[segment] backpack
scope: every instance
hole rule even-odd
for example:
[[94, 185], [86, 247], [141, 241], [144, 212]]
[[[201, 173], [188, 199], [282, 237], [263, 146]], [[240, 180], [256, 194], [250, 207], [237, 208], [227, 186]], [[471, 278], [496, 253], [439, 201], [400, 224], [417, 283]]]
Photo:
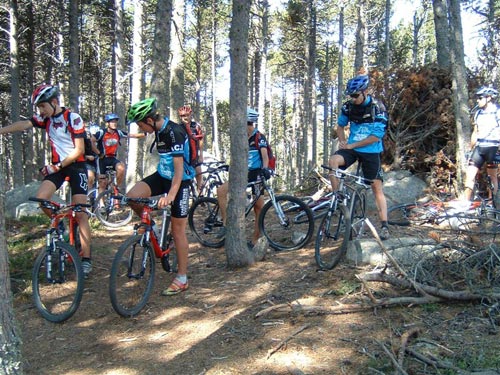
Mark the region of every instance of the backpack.
[[181, 125], [185, 130], [187, 134], [189, 142], [189, 148], [190, 148], [189, 152], [190, 158], [189, 156], [188, 164], [194, 167], [195, 167], [199, 164], [198, 161], [198, 156], [197, 147], [198, 141], [195, 136], [192, 132], [190, 126], [186, 126], [181, 124]]
[[[268, 168], [274, 171], [275, 171], [276, 165], [276, 158], [268, 141], [266, 146], [268, 155], [268, 160], [269, 158], [268, 164]], [[260, 133], [261, 132], [257, 131], [255, 137], [255, 145], [258, 146], [260, 138]]]

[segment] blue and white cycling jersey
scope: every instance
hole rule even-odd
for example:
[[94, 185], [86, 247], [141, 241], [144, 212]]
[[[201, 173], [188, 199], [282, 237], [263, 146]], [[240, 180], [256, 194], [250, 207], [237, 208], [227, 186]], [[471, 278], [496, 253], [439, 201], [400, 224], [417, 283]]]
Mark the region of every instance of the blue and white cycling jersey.
[[182, 156], [184, 163], [184, 171], [182, 180], [192, 180], [195, 174], [194, 168], [189, 163], [189, 142], [187, 134], [183, 126], [169, 120], [166, 116], [162, 127], [158, 132], [158, 137], [156, 145], [160, 158], [157, 168], [158, 173], [165, 179], [172, 180], [174, 176], [174, 157]]
[[267, 146], [267, 141], [264, 135], [260, 133], [258, 145], [255, 144], [256, 133], [259, 131], [255, 128], [252, 134], [248, 140], [249, 144], [248, 165], [248, 170], [255, 170], [262, 169], [262, 158], [261, 154], [260, 149], [264, 147], [265, 149]]
[[365, 153], [379, 153], [383, 151], [383, 146], [382, 139], [385, 133], [387, 122], [387, 114], [383, 105], [375, 101], [369, 94], [366, 99], [361, 105], [356, 105], [348, 102], [343, 105], [338, 121], [339, 127], [344, 127], [350, 124], [350, 131], [347, 143], [350, 144], [360, 141], [372, 136], [379, 138], [379, 141], [373, 143], [362, 147], [358, 147], [353, 150]]

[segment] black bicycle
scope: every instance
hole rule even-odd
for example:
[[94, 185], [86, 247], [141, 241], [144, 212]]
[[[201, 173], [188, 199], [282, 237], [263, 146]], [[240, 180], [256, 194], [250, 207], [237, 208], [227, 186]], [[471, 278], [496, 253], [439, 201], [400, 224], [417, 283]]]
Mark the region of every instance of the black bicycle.
[[[300, 249], [308, 243], [312, 236], [314, 229], [314, 219], [310, 208], [299, 198], [288, 195], [276, 195], [273, 189], [262, 175], [258, 181], [252, 182], [247, 185], [248, 202], [245, 211], [245, 216], [248, 216], [258, 199], [267, 192], [270, 199], [264, 204], [258, 219], [259, 230], [267, 239], [271, 247], [276, 250], [293, 250]], [[210, 197], [202, 197], [195, 201], [190, 210], [188, 218], [188, 222], [192, 232], [200, 243], [208, 247], [218, 248], [223, 246], [225, 241], [225, 230], [220, 213], [218, 199]]]
[[[368, 219], [366, 216], [366, 191], [370, 186], [365, 178], [359, 175], [359, 166], [357, 174], [353, 174], [340, 169], [333, 169], [324, 165], [322, 167], [328, 170], [336, 176], [339, 180], [339, 185], [338, 189], [331, 197], [327, 214], [323, 218], [317, 232], [315, 247], [315, 260], [320, 269], [325, 270], [330, 270], [334, 268], [344, 256], [347, 251], [349, 241], [353, 240], [362, 236]], [[349, 178], [349, 182], [345, 181]]]

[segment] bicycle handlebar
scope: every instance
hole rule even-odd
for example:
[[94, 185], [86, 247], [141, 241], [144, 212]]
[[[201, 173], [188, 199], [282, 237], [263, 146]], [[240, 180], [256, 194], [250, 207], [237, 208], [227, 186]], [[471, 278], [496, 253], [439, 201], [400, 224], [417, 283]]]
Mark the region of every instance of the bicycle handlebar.
[[360, 175], [353, 174], [341, 169], [338, 169], [332, 168], [326, 165], [321, 165], [322, 167], [323, 168], [328, 170], [332, 172], [334, 172], [329, 175], [333, 175], [338, 178], [342, 178], [349, 177], [353, 178], [355, 183], [364, 187], [367, 188], [369, 187], [369, 183], [373, 183], [374, 180], [367, 179]]

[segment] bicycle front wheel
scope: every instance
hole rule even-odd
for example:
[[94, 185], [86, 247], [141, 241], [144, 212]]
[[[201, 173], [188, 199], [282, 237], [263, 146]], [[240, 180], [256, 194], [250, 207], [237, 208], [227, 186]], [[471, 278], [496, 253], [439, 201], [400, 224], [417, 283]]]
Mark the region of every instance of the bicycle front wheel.
[[115, 256], [111, 267], [109, 291], [112, 306], [117, 313], [124, 317], [132, 317], [138, 314], [144, 307], [148, 301], [154, 285], [155, 263], [154, 252], [149, 243], [143, 243], [142, 239], [143, 235], [136, 235], [127, 239], [119, 248]]
[[53, 249], [43, 250], [37, 257], [34, 264], [32, 275], [33, 300], [37, 309], [46, 320], [57, 323], [62, 322], [70, 318], [76, 311], [82, 299], [84, 284], [84, 277], [79, 255], [71, 245], [63, 242], [57, 241]]
[[96, 206], [95, 213], [100, 222], [107, 227], [114, 228], [122, 227], [131, 221], [133, 214], [131, 207], [121, 202], [121, 200], [111, 198], [114, 194], [112, 190], [106, 190], [98, 195], [96, 199]]
[[276, 197], [276, 206], [271, 199], [263, 207], [259, 216], [259, 227], [261, 232], [267, 239], [272, 248], [279, 251], [284, 250], [293, 250], [300, 249], [308, 243], [312, 236], [314, 229], [314, 218], [310, 209], [307, 204], [297, 197], [285, 195], [280, 195]]
[[315, 246], [315, 259], [319, 268], [323, 270], [331, 270], [340, 262], [347, 250], [351, 230], [351, 226], [349, 216], [347, 210], [344, 206], [340, 206], [334, 211], [329, 211], [326, 216], [322, 219], [320, 226], [318, 229]]
[[201, 244], [208, 247], [217, 248], [224, 246], [225, 236], [225, 230], [220, 213], [218, 201], [216, 198], [206, 197], [201, 197], [195, 201], [190, 210], [188, 218], [189, 227], [194, 235]]

